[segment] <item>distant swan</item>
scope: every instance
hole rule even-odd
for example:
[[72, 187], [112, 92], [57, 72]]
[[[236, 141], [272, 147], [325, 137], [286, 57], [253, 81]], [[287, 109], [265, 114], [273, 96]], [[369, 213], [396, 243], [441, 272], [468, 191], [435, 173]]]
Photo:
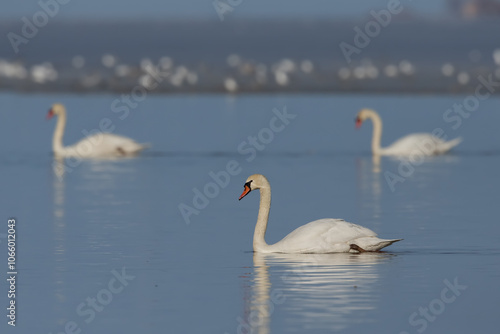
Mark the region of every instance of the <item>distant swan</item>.
[[55, 156], [64, 157], [96, 158], [103, 157], [119, 157], [132, 156], [137, 154], [150, 145], [144, 144], [140, 144], [129, 138], [108, 133], [99, 133], [85, 138], [72, 146], [63, 146], [62, 140], [66, 123], [66, 111], [64, 105], [56, 103], [52, 106], [47, 115], [47, 119], [51, 119], [54, 115], [58, 116], [56, 127], [54, 132], [52, 146]]
[[379, 115], [374, 110], [368, 109], [363, 109], [357, 114], [356, 121], [356, 127], [359, 128], [364, 120], [371, 119], [373, 123], [372, 152], [375, 155], [397, 155], [404, 156], [416, 154], [427, 156], [436, 155], [445, 153], [460, 143], [463, 140], [460, 138], [456, 138], [450, 141], [445, 141], [431, 134], [423, 133], [410, 134], [398, 140], [388, 147], [382, 148], [380, 147], [382, 132], [382, 121]]
[[255, 174], [248, 177], [244, 186], [244, 191], [239, 198], [240, 200], [253, 190], [260, 189], [260, 204], [257, 222], [255, 229], [253, 243], [253, 248], [255, 252], [267, 253], [339, 253], [373, 251], [377, 251], [392, 244], [403, 239], [382, 239], [378, 238], [376, 233], [364, 227], [338, 219], [322, 219], [311, 222], [298, 228], [293, 231], [280, 241], [272, 245], [268, 245], [265, 240], [265, 235], [267, 227], [271, 201], [271, 187], [266, 177], [260, 174]]

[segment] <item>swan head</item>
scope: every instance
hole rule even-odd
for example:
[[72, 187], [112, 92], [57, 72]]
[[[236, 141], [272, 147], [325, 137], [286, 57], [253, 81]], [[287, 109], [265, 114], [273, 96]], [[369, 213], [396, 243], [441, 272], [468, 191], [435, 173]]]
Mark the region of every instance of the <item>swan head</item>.
[[267, 179], [264, 175], [258, 174], [254, 174], [250, 176], [249, 176], [246, 181], [244, 185], [244, 190], [242, 194], [240, 195], [239, 200], [240, 200], [253, 190], [257, 189], [266, 188], [270, 188], [269, 183]]
[[51, 108], [48, 112], [47, 115], [47, 119], [50, 119], [55, 115], [59, 116], [60, 115], [64, 113], [65, 113], [65, 106], [59, 103], [54, 103]]
[[359, 129], [364, 121], [372, 116], [375, 112], [374, 110], [365, 108], [359, 111], [355, 119], [355, 127]]

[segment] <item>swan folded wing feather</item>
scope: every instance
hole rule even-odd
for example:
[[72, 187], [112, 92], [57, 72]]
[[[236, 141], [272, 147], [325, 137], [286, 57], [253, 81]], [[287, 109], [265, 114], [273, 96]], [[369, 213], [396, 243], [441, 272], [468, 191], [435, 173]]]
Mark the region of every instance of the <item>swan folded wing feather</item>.
[[451, 141], [446, 142], [434, 135], [426, 133], [414, 133], [401, 138], [388, 147], [382, 149], [382, 153], [389, 155], [409, 155], [419, 153], [426, 155], [432, 155], [444, 153], [460, 143], [462, 139], [458, 138]]
[[357, 239], [352, 242], [363, 249], [367, 251], [377, 251], [390, 245], [398, 241], [400, 241], [403, 239], [381, 239], [377, 237], [363, 237]]
[[129, 155], [137, 153], [147, 146], [140, 144], [129, 138], [113, 134], [105, 133], [103, 134], [98, 134], [84, 138], [74, 145], [67, 148], [67, 152], [73, 155], [79, 155], [83, 157], [114, 156], [118, 156]]
[[320, 219], [299, 227], [293, 231], [275, 245], [276, 249], [283, 249], [288, 251], [292, 250], [297, 253], [321, 253], [348, 252], [350, 249], [350, 244], [359, 238], [368, 237], [376, 237], [376, 233], [369, 229], [352, 223], [347, 222], [341, 219]]

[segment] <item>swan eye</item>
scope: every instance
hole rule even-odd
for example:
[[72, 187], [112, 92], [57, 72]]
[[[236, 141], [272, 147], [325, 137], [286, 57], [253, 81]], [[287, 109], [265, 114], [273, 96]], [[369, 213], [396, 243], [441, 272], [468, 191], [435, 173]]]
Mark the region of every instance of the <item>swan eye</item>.
[[253, 180], [249, 180], [251, 181], [246, 182], [244, 186], [245, 187], [249, 187], [247, 188], [251, 189], [251, 184]]

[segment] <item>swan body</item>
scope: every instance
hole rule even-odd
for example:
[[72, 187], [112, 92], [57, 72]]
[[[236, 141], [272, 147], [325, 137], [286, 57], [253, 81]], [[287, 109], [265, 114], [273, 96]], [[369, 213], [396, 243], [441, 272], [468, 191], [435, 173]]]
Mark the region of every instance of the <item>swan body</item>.
[[403, 239], [382, 239], [378, 238], [376, 233], [369, 229], [340, 219], [322, 219], [314, 221], [299, 227], [293, 231], [280, 241], [269, 246], [265, 241], [265, 234], [267, 227], [271, 201], [271, 187], [266, 177], [260, 174], [254, 174], [249, 177], [245, 184], [245, 189], [240, 198], [240, 200], [253, 190], [260, 189], [260, 203], [259, 212], [254, 234], [253, 247], [255, 252], [268, 253], [343, 253], [359, 251], [377, 251], [392, 244]]
[[444, 141], [434, 135], [426, 133], [414, 133], [416, 134], [411, 134], [399, 139], [391, 145], [385, 148], [380, 148], [380, 155], [410, 155], [414, 154], [435, 155], [443, 154], [447, 152], [462, 141], [461, 138], [456, 138], [450, 141]]
[[398, 140], [388, 147], [383, 148], [380, 146], [382, 131], [382, 121], [379, 115], [374, 110], [368, 109], [362, 109], [358, 114], [356, 118], [356, 127], [359, 128], [364, 120], [371, 119], [373, 123], [372, 152], [375, 155], [382, 155], [403, 156], [418, 155], [429, 156], [443, 154], [447, 152], [459, 144], [463, 140], [459, 137], [449, 141], [445, 141], [432, 134], [422, 133], [410, 134]]
[[52, 118], [55, 114], [58, 118], [54, 133], [52, 146], [55, 156], [64, 157], [95, 158], [111, 158], [133, 156], [149, 146], [148, 144], [140, 144], [129, 138], [113, 134], [100, 132], [94, 135], [88, 136], [72, 146], [63, 146], [62, 140], [66, 123], [66, 112], [65, 107], [61, 104], [54, 104], [47, 114], [47, 118]]

